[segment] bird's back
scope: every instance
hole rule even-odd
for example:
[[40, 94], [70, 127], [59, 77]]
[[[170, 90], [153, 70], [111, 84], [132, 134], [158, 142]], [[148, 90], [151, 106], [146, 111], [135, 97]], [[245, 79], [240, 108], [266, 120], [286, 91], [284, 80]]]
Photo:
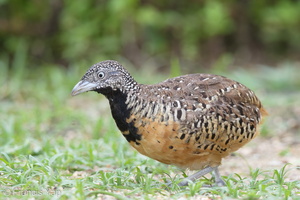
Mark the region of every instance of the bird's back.
[[160, 83], [152, 85], [139, 85], [139, 91], [131, 90], [127, 95], [126, 104], [131, 113], [125, 121], [133, 127], [122, 132], [126, 138], [131, 134], [138, 136], [135, 140], [128, 140], [134, 148], [143, 154], [164, 163], [176, 165], [182, 168], [201, 169], [207, 166], [217, 166], [221, 164], [221, 159], [230, 153], [235, 151], [255, 137], [258, 133], [258, 126], [262, 119], [262, 115], [266, 113], [262, 107], [261, 103], [252, 91], [243, 85], [237, 82], [221, 76], [206, 74], [191, 74], [169, 79]]

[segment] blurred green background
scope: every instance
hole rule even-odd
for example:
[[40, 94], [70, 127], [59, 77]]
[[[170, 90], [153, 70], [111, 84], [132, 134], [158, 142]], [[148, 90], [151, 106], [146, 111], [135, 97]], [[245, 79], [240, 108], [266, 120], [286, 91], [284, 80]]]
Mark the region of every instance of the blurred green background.
[[[73, 199], [74, 194], [80, 199], [86, 199], [90, 190], [103, 192], [116, 191], [141, 199], [149, 194], [151, 199], [161, 191], [161, 184], [170, 178], [159, 178], [175, 170], [153, 160], [145, 158], [132, 149], [119, 132], [111, 116], [108, 103], [103, 96], [92, 92], [74, 97], [70, 95], [72, 89], [91, 65], [102, 60], [113, 59], [124, 65], [139, 83], [156, 83], [169, 77], [187, 73], [211, 73], [223, 75], [242, 83], [254, 91], [269, 113], [261, 129], [261, 136], [241, 149], [242, 158], [239, 153], [229, 156], [222, 166], [222, 174], [226, 176], [232, 172], [242, 181], [241, 177], [247, 176], [251, 168], [269, 169], [276, 170], [291, 162], [286, 181], [296, 181], [288, 186], [281, 183], [279, 188], [270, 176], [263, 177], [263, 183], [257, 181], [255, 176], [249, 189], [248, 183], [241, 189], [238, 183], [234, 190], [230, 187], [225, 195], [230, 199], [237, 199], [237, 194], [241, 194], [239, 199], [265, 199], [271, 194], [279, 199], [286, 199], [290, 194], [299, 193], [300, 109], [300, 0], [192, 0], [186, 1], [156, 0], [87, 0], [83, 1], [67, 0], [0, 0], [0, 197], [7, 198], [5, 189], [12, 191], [40, 191], [46, 188], [60, 191], [62, 199]], [[189, 198], [184, 191], [180, 192], [175, 197]], [[222, 189], [212, 193], [224, 197]], [[146, 183], [138, 180], [144, 176], [150, 181]], [[147, 178], [149, 174], [155, 178]], [[198, 189], [203, 193], [207, 190]], [[51, 199], [45, 194], [46, 199]]]
[[300, 57], [300, 1], [294, 0], [275, 0], [271, 1], [263, 0], [204, 0], [178, 1], [162, 0], [158, 1], [144, 0], [87, 0], [83, 1], [63, 0], [48, 0], [44, 1], [34, 0], [27, 1], [13, 0], [0, 0], [0, 59], [12, 66], [18, 51], [24, 53], [28, 67], [42, 67], [49, 64], [61, 67], [69, 67], [75, 64], [90, 64], [107, 59], [112, 59], [122, 61], [138, 68], [145, 66], [151, 66], [161, 70], [167, 70], [174, 59], [178, 60], [185, 72], [194, 72], [198, 69], [205, 68], [226, 68], [230, 66], [248, 67], [257, 64], [262, 64], [274, 66], [284, 61], [297, 61]]

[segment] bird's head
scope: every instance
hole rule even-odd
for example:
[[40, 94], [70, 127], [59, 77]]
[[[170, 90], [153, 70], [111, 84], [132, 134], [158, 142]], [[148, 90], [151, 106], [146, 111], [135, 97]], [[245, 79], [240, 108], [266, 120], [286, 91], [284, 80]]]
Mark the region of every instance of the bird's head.
[[95, 91], [99, 93], [106, 94], [115, 91], [119, 90], [123, 90], [126, 85], [135, 85], [135, 82], [131, 76], [117, 61], [107, 60], [93, 65], [85, 74], [82, 78], [74, 87], [71, 94], [74, 96], [84, 92], [91, 91]]

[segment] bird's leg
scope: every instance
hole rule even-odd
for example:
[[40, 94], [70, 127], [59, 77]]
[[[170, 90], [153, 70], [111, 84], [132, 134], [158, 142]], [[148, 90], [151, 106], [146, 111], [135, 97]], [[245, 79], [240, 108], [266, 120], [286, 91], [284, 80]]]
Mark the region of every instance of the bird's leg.
[[215, 180], [215, 185], [218, 186], [225, 186], [225, 182], [221, 179], [221, 177], [219, 173], [218, 167], [207, 167], [203, 169], [190, 176], [186, 178], [177, 185], [182, 186], [187, 186], [189, 182], [189, 181], [193, 181], [192, 182], [201, 177], [213, 171], [214, 172]]
[[196, 173], [189, 176], [182, 181], [177, 185], [182, 186], [187, 186], [189, 182], [189, 181], [193, 181], [192, 182], [201, 177], [213, 171], [215, 171], [215, 168], [218, 168], [216, 167], [207, 167], [197, 172]]
[[226, 185], [224, 181], [222, 179], [219, 172], [218, 167], [214, 167], [213, 172], [214, 170], [215, 181], [215, 185], [218, 186], [225, 186]]

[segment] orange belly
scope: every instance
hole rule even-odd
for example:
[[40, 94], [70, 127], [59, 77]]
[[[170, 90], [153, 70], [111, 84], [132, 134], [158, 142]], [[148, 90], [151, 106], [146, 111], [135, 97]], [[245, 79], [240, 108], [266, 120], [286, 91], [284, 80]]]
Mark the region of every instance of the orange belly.
[[142, 139], [138, 143], [134, 142], [129, 142], [133, 147], [142, 154], [163, 163], [168, 164], [174, 165], [184, 169], [188, 168], [192, 170], [197, 170], [202, 169], [207, 166], [217, 166], [221, 164], [221, 158], [229, 154], [226, 152], [220, 153], [207, 150], [204, 151], [197, 148], [197, 144], [191, 140], [187, 143], [186, 141], [179, 138], [179, 124], [176, 122], [170, 121], [167, 123], [163, 122], [151, 121], [146, 121], [148, 122], [143, 121], [143, 127], [141, 121], [140, 123], [136, 122], [135, 125], [139, 130], [138, 134], [142, 135]]

